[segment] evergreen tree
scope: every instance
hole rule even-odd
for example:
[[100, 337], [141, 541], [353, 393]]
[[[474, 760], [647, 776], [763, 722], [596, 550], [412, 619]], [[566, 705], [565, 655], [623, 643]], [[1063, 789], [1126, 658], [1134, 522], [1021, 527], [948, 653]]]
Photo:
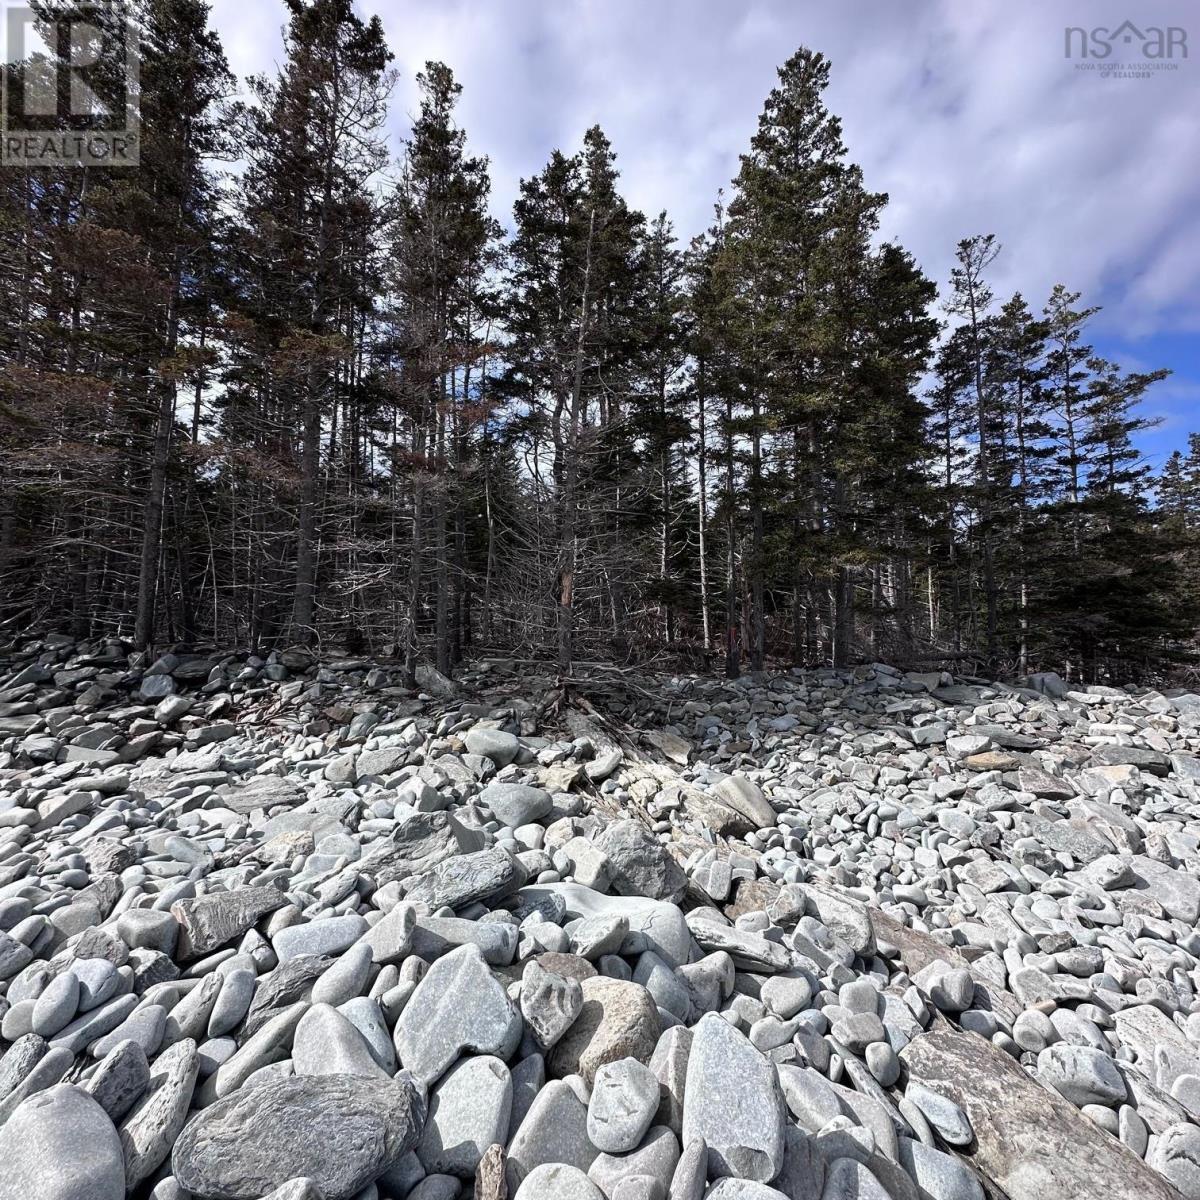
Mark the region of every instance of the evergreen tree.
[[685, 469], [693, 434], [686, 410], [687, 398], [683, 378], [687, 360], [687, 331], [684, 319], [684, 259], [676, 243], [671, 223], [664, 211], [653, 221], [644, 242], [641, 269], [645, 279], [645, 315], [641, 325], [644, 389], [635, 402], [635, 439], [643, 446], [647, 470], [652, 476], [652, 486], [646, 489], [653, 497], [658, 557], [658, 579], [650, 593], [663, 608], [662, 634], [668, 644], [676, 640], [677, 612], [691, 607], [687, 523], [692, 488]]
[[[601, 129], [588, 130], [581, 153], [569, 158], [556, 151], [540, 175], [524, 181], [514, 211], [516, 227], [509, 250], [510, 272], [505, 307], [509, 337], [503, 387], [528, 407], [533, 471], [546, 515], [535, 535], [540, 577], [546, 578], [545, 562], [552, 562], [553, 623], [559, 672], [566, 678], [573, 660], [575, 615], [583, 591], [578, 574], [581, 541], [593, 562], [608, 554], [613, 570], [592, 574], [590, 601], [607, 601], [611, 633], [619, 647], [625, 638], [626, 603], [623, 572], [618, 558], [622, 486], [633, 463], [619, 439], [628, 439], [623, 401], [637, 368], [638, 352], [634, 307], [642, 282], [638, 267], [644, 222], [641, 214], [629, 209], [617, 191], [614, 155]], [[583, 491], [592, 492], [586, 522], [581, 521]], [[550, 464], [544, 466], [547, 439]]]
[[271, 353], [259, 356], [258, 398], [266, 410], [261, 416], [284, 435], [296, 474], [296, 516], [291, 629], [304, 641], [316, 636], [322, 433], [355, 352], [347, 337], [346, 311], [359, 291], [355, 252], [363, 246], [362, 218], [374, 208], [367, 184], [386, 161], [381, 132], [389, 83], [386, 66], [390, 57], [378, 18], [360, 20], [349, 0], [285, 0], [291, 17], [285, 35], [285, 62], [277, 78], [251, 80], [255, 105], [241, 108], [246, 163], [241, 190], [242, 252], [251, 259], [260, 277], [247, 294], [247, 314], [267, 336]]
[[[400, 401], [409, 439], [403, 466], [411, 481], [406, 669], [414, 684], [424, 595], [427, 550], [432, 550], [435, 653], [437, 670], [448, 674], [461, 651], [462, 583], [466, 572], [463, 510], [468, 444], [480, 424], [474, 394], [480, 384], [476, 361], [481, 345], [478, 327], [481, 310], [487, 308], [485, 276], [493, 261], [498, 228], [487, 212], [490, 184], [486, 160], [466, 154], [465, 133], [454, 124], [453, 111], [462, 90], [445, 64], [428, 63], [418, 79], [422, 92], [421, 110], [406, 145], [404, 168], [395, 198], [392, 253], [395, 300], [395, 350], [399, 357]], [[454, 633], [451, 629], [452, 593], [461, 599], [454, 606]]]

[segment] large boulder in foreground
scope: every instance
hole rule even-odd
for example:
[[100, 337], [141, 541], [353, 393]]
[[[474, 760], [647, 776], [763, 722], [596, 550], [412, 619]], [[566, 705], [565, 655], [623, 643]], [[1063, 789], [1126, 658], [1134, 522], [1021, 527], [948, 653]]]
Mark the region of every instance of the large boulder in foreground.
[[125, 1172], [120, 1140], [112, 1121], [98, 1103], [79, 1088], [61, 1083], [36, 1094], [19, 1105], [0, 1131], [0, 1195], [28, 1200], [123, 1200], [125, 1193]]
[[426, 1101], [420, 1089], [405, 1075], [388, 1081], [332, 1075], [280, 1078], [237, 1091], [205, 1109], [185, 1127], [175, 1146], [171, 1165], [179, 1184], [192, 1194], [214, 1200], [256, 1200], [297, 1176], [313, 1180], [326, 1200], [349, 1200], [416, 1145], [426, 1118]]
[[684, 1092], [683, 1145], [703, 1138], [708, 1147], [708, 1174], [715, 1178], [730, 1176], [767, 1184], [782, 1170], [785, 1146], [785, 1108], [775, 1067], [744, 1035], [716, 1013], [708, 1013], [698, 1022], [689, 1054]]

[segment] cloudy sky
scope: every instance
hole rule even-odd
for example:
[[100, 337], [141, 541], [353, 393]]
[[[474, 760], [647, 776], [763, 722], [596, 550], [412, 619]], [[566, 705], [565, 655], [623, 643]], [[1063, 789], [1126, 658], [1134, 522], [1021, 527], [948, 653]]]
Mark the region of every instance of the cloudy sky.
[[[685, 239], [708, 222], [718, 187], [728, 185], [780, 63], [801, 43], [825, 52], [834, 67], [827, 103], [843, 119], [845, 142], [871, 188], [890, 193], [882, 233], [908, 246], [929, 274], [944, 284], [957, 239], [993, 231], [1005, 247], [993, 271], [998, 293], [1020, 290], [1039, 307], [1053, 283], [1060, 280], [1104, 308], [1091, 329], [1098, 348], [1132, 368], [1171, 367], [1175, 373], [1147, 403], [1163, 424], [1142, 442], [1154, 462], [1200, 428], [1200, 12], [1193, 4], [1073, 0], [1052, 4], [1006, 0], [587, 0], [372, 0], [357, 0], [360, 13], [381, 15], [400, 74], [391, 123], [397, 150], [416, 105], [415, 74], [431, 58], [448, 62], [465, 89], [459, 113], [473, 149], [492, 159], [495, 215], [507, 223], [518, 179], [538, 171], [552, 148], [575, 149], [586, 127], [600, 122], [614, 143], [628, 199], [649, 214], [666, 208]], [[1085, 70], [1064, 55], [1065, 26], [1117, 27], [1129, 17], [1146, 28], [1184, 28], [1188, 51], [1143, 79], [1102, 72], [1116, 62], [1144, 71], [1140, 43], [1117, 43], [1110, 58]], [[213, 0], [214, 19], [235, 72], [270, 71], [280, 59], [283, 6], [275, 0]]]

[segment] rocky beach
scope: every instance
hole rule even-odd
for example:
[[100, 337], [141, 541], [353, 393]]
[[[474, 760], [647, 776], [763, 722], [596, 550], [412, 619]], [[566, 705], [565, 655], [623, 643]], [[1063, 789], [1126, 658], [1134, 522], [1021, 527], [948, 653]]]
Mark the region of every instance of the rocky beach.
[[1047, 674], [1016, 685], [875, 666], [721, 679], [647, 673], [567, 696], [533, 663], [479, 659], [454, 684], [432, 672], [409, 690], [396, 664], [292, 650], [260, 657], [187, 647], [151, 660], [115, 643], [51, 636], [17, 641], [0, 664], [0, 1196], [5, 1200], [702, 1200], [1051, 1200], [1200, 1197], [1200, 694], [1071, 684]]

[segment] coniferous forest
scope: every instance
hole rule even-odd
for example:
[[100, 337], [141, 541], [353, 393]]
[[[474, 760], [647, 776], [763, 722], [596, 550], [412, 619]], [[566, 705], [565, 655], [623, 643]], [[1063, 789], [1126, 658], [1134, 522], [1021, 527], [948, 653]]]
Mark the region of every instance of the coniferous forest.
[[565, 677], [593, 662], [674, 664], [736, 675], [771, 663], [840, 666], [874, 660], [1003, 676], [1046, 669], [1079, 679], [1129, 678], [1186, 663], [1200, 616], [1200, 434], [1154, 471], [1136, 448], [1166, 370], [1132, 371], [1096, 352], [1089, 328], [1099, 309], [1066, 279], [1047, 295], [1005, 295], [993, 285], [1005, 232], [982, 230], [958, 242], [950, 278], [931, 278], [908, 251], [878, 235], [887, 201], [855, 165], [824, 95], [835, 64], [802, 47], [783, 63], [735, 174], [699, 237], [681, 235], [668, 213], [635, 212], [622, 196], [619, 150], [596, 125], [522, 181], [505, 228], [495, 218], [486, 152], [455, 119], [460, 90], [450, 65], [430, 61], [420, 76], [421, 105], [400, 148], [385, 131], [395, 72], [379, 21], [358, 16], [349, 0], [285, 0], [286, 50], [277, 75], [235, 82], [203, 0], [142, 0], [141, 167], [0, 170], [0, 621], [7, 632], [35, 628], [156, 646], [194, 642], [266, 648], [303, 642], [400, 657], [447, 673], [481, 649], [551, 661]]

